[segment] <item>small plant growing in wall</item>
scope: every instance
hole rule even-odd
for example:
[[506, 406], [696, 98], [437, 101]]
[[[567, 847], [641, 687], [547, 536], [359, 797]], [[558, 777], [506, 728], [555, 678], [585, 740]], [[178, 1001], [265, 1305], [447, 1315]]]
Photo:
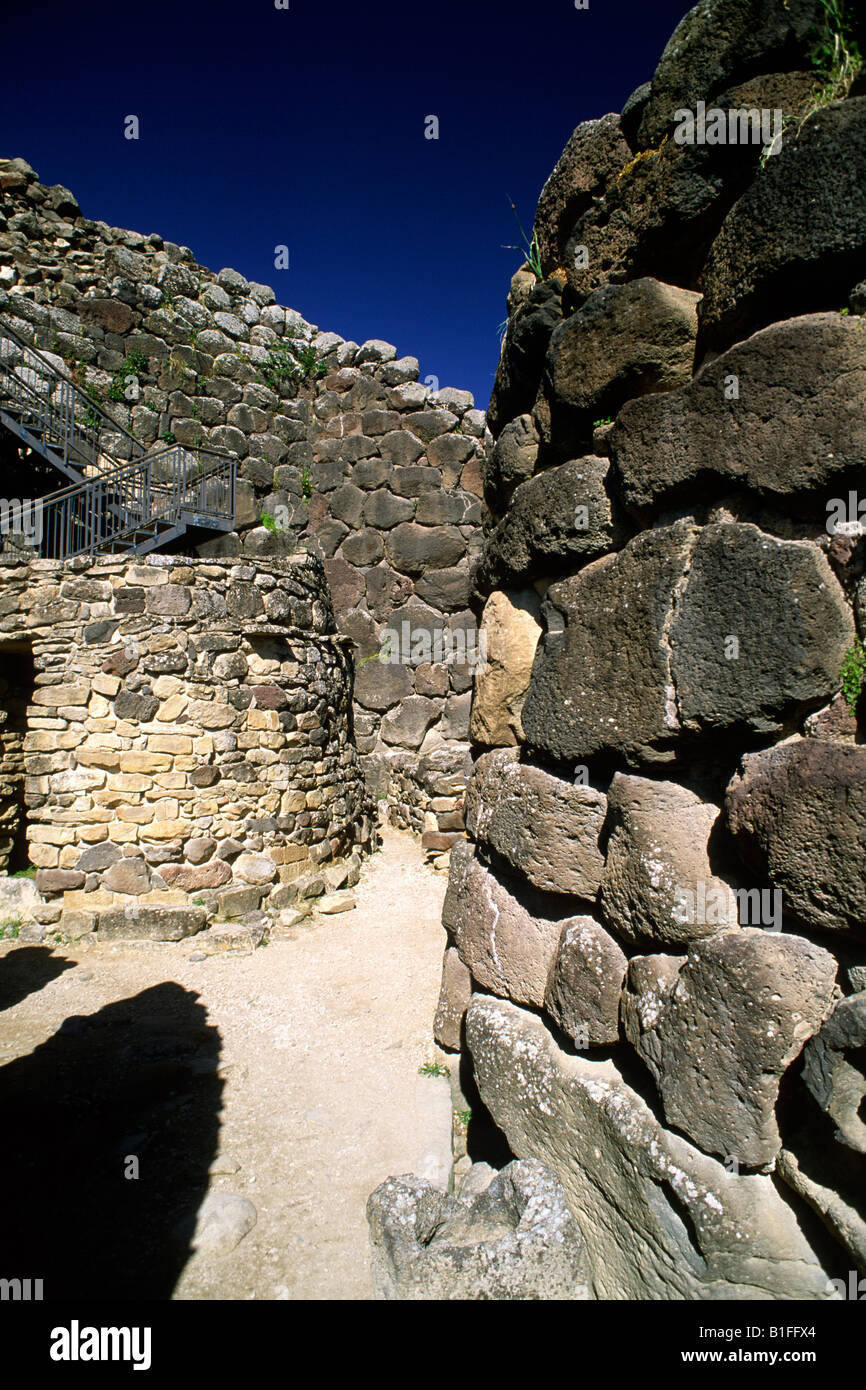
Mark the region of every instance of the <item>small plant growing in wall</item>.
[[518, 216], [515, 203], [509, 198], [509, 202], [520, 234], [522, 245], [506, 245], [502, 248], [517, 251], [523, 254], [526, 262], [539, 281], [544, 279], [540, 256], [540, 250], [536, 234], [534, 231], [530, 240]]
[[126, 389], [131, 380], [138, 377], [146, 370], [147, 360], [142, 352], [136, 350], [128, 353], [120, 367], [114, 374], [107, 394], [110, 399], [116, 401], [124, 401]]
[[432, 1077], [437, 1076], [450, 1076], [449, 1068], [443, 1064], [432, 1062], [425, 1062], [419, 1069], [419, 1074]]
[[19, 937], [21, 925], [21, 919], [16, 917], [0, 924], [0, 940], [7, 939], [16, 939]]
[[263, 528], [273, 533], [277, 532], [278, 528], [276, 517], [267, 511], [262, 511], [260, 518], [260, 523]]
[[866, 676], [866, 645], [858, 638], [846, 653], [842, 664], [840, 680], [842, 694], [852, 713], [855, 713]]
[[326, 363], [320, 361], [316, 349], [311, 345], [302, 346], [293, 342], [290, 335], [288, 340], [284, 340], [270, 349], [261, 370], [261, 375], [264, 382], [270, 389], [278, 393], [283, 386], [295, 389], [304, 382], [313, 380], [325, 374], [328, 369]]
[[173, 445], [177, 442], [175, 434], [168, 430], [164, 430], [159, 437], [163, 442], [169, 445]]

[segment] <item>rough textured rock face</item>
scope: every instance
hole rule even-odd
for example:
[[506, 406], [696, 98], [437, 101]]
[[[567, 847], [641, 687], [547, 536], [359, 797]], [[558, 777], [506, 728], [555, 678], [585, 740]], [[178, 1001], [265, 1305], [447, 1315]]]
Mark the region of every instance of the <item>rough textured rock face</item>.
[[486, 645], [486, 668], [475, 677], [470, 729], [473, 740], [483, 745], [496, 746], [515, 745], [522, 736], [521, 714], [541, 630], [539, 599], [531, 589], [517, 592], [496, 591], [489, 598], [483, 610], [480, 631]]
[[466, 820], [468, 830], [478, 842], [490, 847], [540, 890], [595, 899], [605, 861], [598, 844], [606, 809], [606, 797], [592, 787], [572, 784], [530, 764], [520, 763], [512, 750], [504, 749], [482, 755], [476, 762], [466, 796]]
[[622, 526], [613, 520], [611, 499], [605, 483], [611, 465], [606, 458], [588, 456], [549, 469], [518, 485], [513, 494], [507, 513], [489, 536], [477, 577], [478, 587], [485, 589], [524, 582], [539, 571], [554, 572], [572, 563], [595, 558], [613, 549], [622, 536]]
[[831, 954], [802, 938], [746, 928], [690, 945], [689, 957], [661, 1005], [657, 1021], [647, 1031], [653, 1035], [652, 1048], [637, 1047], [656, 1077], [667, 1121], [704, 1150], [753, 1168], [772, 1164], [781, 1144], [775, 1116], [780, 1077], [799, 1054], [806, 1040], [817, 1031], [831, 1006], [837, 965]]
[[649, 95], [640, 126], [639, 141], [642, 149], [659, 141], [672, 125], [676, 108], [694, 107], [698, 100], [714, 98], [724, 87], [757, 73], [782, 72], [799, 66], [808, 56], [815, 27], [823, 17], [819, 0], [720, 0], [716, 3], [698, 6], [687, 14], [674, 31], [652, 79]]
[[[557, 1046], [541, 1019], [504, 1001], [477, 996], [467, 1015], [467, 1033], [481, 1096], [518, 1156], [538, 1158], [558, 1177], [585, 1239], [594, 1296], [602, 1298], [819, 1298], [828, 1296], [827, 1278], [794, 1217], [766, 1175], [738, 1176], [657, 1122], [641, 1097], [627, 1085], [614, 1063], [567, 1055]], [[688, 1229], [678, 1212], [688, 1212]]]
[[367, 1213], [371, 1236], [374, 1286], [378, 1297], [387, 1300], [505, 1300], [532, 1299], [570, 1301], [588, 1297], [585, 1274], [586, 1260], [582, 1238], [556, 1178], [540, 1163], [531, 1159], [514, 1162], [495, 1175], [481, 1192], [449, 1197], [418, 1178], [389, 1179], [369, 1197]]
[[[539, 1006], [543, 1003], [548, 976], [557, 953], [565, 915], [543, 918], [544, 902], [538, 893], [521, 891], [517, 897], [518, 884], [505, 884], [479, 861], [468, 844], [461, 842], [452, 850], [448, 889], [443, 910], [443, 923], [454, 938], [459, 955], [477, 982], [493, 992], [526, 1004]], [[556, 911], [555, 898], [549, 910]]]
[[[812, 43], [827, 14], [817, 0], [704, 0], [679, 25], [652, 81], [632, 95], [622, 115], [580, 126], [543, 191], [536, 221], [542, 275], [523, 265], [510, 283], [509, 316], [490, 412], [496, 444], [486, 463], [484, 541], [473, 597], [496, 639], [494, 660], [474, 685], [466, 817], [470, 842], [455, 852], [444, 918], [449, 935], [439, 1042], [467, 1052], [483, 1101], [517, 1158], [537, 1158], [557, 1175], [587, 1248], [594, 1297], [835, 1299], [837, 1265], [865, 1271], [863, 1006], [866, 972], [863, 777], [864, 706], [850, 669], [855, 640], [866, 638], [860, 486], [866, 434], [863, 309], [863, 79], [813, 115]], [[734, 109], [734, 143], [679, 143], [673, 129], [698, 102]], [[739, 108], [779, 108], [785, 120], [779, 153], [736, 138]], [[836, 1245], [810, 1247], [813, 1212]]]
[[616, 773], [609, 788], [610, 829], [601, 887], [601, 901], [605, 917], [623, 939], [636, 944], [651, 942], [674, 947], [738, 924], [736, 904], [727, 884], [713, 874], [706, 846], [720, 814], [717, 806], [706, 803], [679, 783], [652, 780]]
[[787, 912], [804, 924], [828, 932], [849, 932], [862, 939], [866, 936], [866, 874], [863, 853], [866, 842], [866, 748], [809, 739], [789, 742], [762, 753], [747, 755], [727, 792], [727, 820], [744, 857], [777, 884], [783, 894]]
[[809, 1043], [805, 1056], [803, 1074], [805, 1083], [820, 1106], [837, 1125], [835, 1138], [860, 1154], [866, 1154], [866, 1125], [860, 1115], [866, 1088], [863, 1060], [866, 1044], [866, 990], [840, 1001], [820, 1032]]
[[547, 355], [545, 391], [551, 404], [551, 414], [562, 413], [564, 428], [572, 427], [578, 438], [586, 438], [594, 419], [613, 415], [628, 400], [652, 392], [666, 392], [689, 382], [693, 368], [699, 295], [643, 277], [624, 285], [609, 285], [592, 292], [578, 311], [553, 330]]
[[598, 120], [587, 122], [577, 127], [540, 195], [534, 226], [542, 269], [547, 276], [564, 264], [565, 244], [576, 221], [604, 191], [606, 183], [619, 172], [630, 157], [631, 151], [621, 132], [617, 115], [607, 115]]
[[707, 341], [718, 348], [778, 318], [842, 306], [861, 273], [866, 242], [866, 190], [858, 173], [866, 158], [866, 98], [862, 96], [817, 112], [783, 148], [763, 174], [731, 209], [710, 252], [706, 270], [702, 322]]
[[574, 1041], [579, 1048], [608, 1045], [618, 1041], [620, 999], [628, 961], [613, 938], [592, 917], [581, 917], [567, 924], [563, 931], [545, 995], [545, 1008], [551, 1017]]
[[610, 448], [624, 501], [631, 507], [656, 510], [677, 500], [697, 499], [711, 487], [717, 496], [740, 486], [790, 499], [820, 490], [817, 516], [822, 516], [829, 486], [842, 489], [846, 475], [859, 466], [866, 446], [866, 424], [851, 402], [866, 389], [866, 342], [859, 319], [825, 313], [800, 317], [767, 327], [706, 365], [684, 389], [628, 403], [619, 414], [611, 434]]
[[[614, 751], [639, 762], [670, 758], [672, 741], [696, 735], [705, 740], [737, 727], [761, 734], [780, 733], [834, 693], [844, 655], [855, 634], [849, 606], [825, 558], [812, 542], [782, 541], [751, 525], [715, 524], [696, 531], [679, 522], [673, 527], [644, 532], [616, 555], [606, 557], [550, 589], [548, 599], [564, 626], [561, 631], [549, 626], [540, 647], [522, 717], [527, 742], [557, 758], [576, 760]], [[615, 627], [609, 622], [612, 611], [621, 615]]]
[[[364, 668], [387, 645], [396, 612], [416, 595], [444, 630], [466, 613], [480, 543], [482, 468], [488, 438], [484, 416], [466, 391], [430, 388], [418, 381], [418, 362], [377, 339], [359, 345], [318, 329], [275, 301], [275, 291], [227, 268], [216, 274], [197, 264], [189, 248], [86, 219], [68, 190], [45, 189], [25, 161], [1, 161], [0, 315], [99, 402], [119, 429], [106, 443], [121, 458], [129, 447], [121, 428], [154, 450], [169, 442], [230, 450], [238, 459], [236, 530], [224, 536], [189, 532], [175, 544], [194, 557], [247, 562], [309, 550], [323, 559], [338, 629], [351, 640], [360, 663], [354, 714], [356, 742], [370, 789], [387, 798], [391, 819], [423, 832], [426, 818], [459, 814], [459, 803], [433, 811], [422, 782], [412, 782], [405, 754], [445, 749], [457, 770], [468, 749], [467, 729], [455, 725], [451, 703], [471, 686], [472, 669], [458, 652], [435, 651], [403, 668], [402, 679], [372, 678]], [[58, 482], [32, 489], [41, 496]], [[298, 367], [301, 351], [313, 366]], [[433, 665], [435, 681], [419, 668]]]

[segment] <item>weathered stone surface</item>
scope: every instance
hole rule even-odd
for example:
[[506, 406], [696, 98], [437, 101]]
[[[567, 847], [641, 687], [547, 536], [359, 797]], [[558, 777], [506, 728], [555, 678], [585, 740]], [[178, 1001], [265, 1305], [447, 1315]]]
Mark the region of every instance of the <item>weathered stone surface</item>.
[[158, 698], [148, 693], [135, 693], [122, 689], [115, 699], [115, 712], [118, 718], [130, 722], [148, 722], [154, 720], [160, 704]]
[[510, 494], [517, 485], [532, 477], [535, 470], [539, 447], [539, 436], [530, 414], [521, 414], [506, 424], [493, 448], [486, 456], [482, 470], [485, 499], [494, 515], [500, 514], [506, 507]]
[[122, 858], [112, 863], [103, 876], [103, 885], [114, 892], [132, 895], [140, 895], [149, 891], [151, 886], [151, 874], [147, 863], [143, 857]]
[[586, 1242], [592, 1295], [599, 1298], [687, 1299], [829, 1298], [825, 1276], [795, 1217], [766, 1175], [736, 1176], [658, 1123], [644, 1101], [626, 1083], [613, 1061], [568, 1055], [558, 1048], [541, 1019], [505, 1001], [475, 994], [467, 1012], [467, 1038], [482, 1099], [518, 1157], [537, 1157], [557, 1175]]
[[381, 723], [381, 737], [387, 743], [414, 749], [419, 748], [429, 727], [433, 724], [440, 714], [440, 704], [436, 701], [419, 695], [410, 695], [386, 714]]
[[31, 879], [0, 877], [0, 921], [19, 919], [25, 922], [31, 921], [40, 916], [40, 911], [46, 906], [36, 885]]
[[864, 844], [866, 840], [866, 747], [799, 738], [743, 758], [741, 768], [729, 786], [726, 799], [727, 822], [740, 852], [752, 870], [768, 877], [782, 893], [786, 913], [805, 926], [824, 931], [866, 935], [866, 873], [864, 869]]
[[403, 522], [389, 533], [385, 541], [386, 551], [389, 560], [395, 569], [409, 575], [419, 575], [429, 570], [454, 566], [462, 559], [465, 552], [465, 541], [455, 527], [428, 528], [413, 522]]
[[540, 195], [533, 229], [537, 242], [542, 271], [546, 277], [563, 264], [566, 243], [573, 227], [583, 212], [603, 193], [605, 186], [630, 158], [630, 149], [620, 129], [619, 118], [613, 113], [585, 122], [575, 129]]
[[411, 693], [412, 683], [408, 668], [402, 664], [383, 662], [377, 658], [359, 662], [356, 671], [354, 692], [356, 701], [366, 708], [381, 711], [389, 709]]
[[543, 372], [545, 356], [552, 331], [562, 319], [561, 281], [554, 280], [536, 285], [526, 300], [509, 320], [488, 409], [488, 426], [496, 439], [510, 420], [532, 410]]
[[[852, 398], [866, 390], [866, 338], [857, 320], [833, 312], [788, 319], [764, 329], [705, 365], [685, 389], [630, 402], [620, 411], [608, 441], [624, 502], [636, 508], [659, 507], [687, 497], [704, 498], [708, 487], [720, 490], [742, 485], [759, 492], [787, 496], [823, 489], [817, 499], [817, 520], [826, 521], [826, 487], [860, 464], [866, 449], [866, 423], [861, 412], [851, 409]], [[737, 396], [731, 397], [730, 381], [738, 381]]]
[[591, 293], [578, 310], [553, 331], [547, 353], [544, 388], [551, 405], [552, 418], [580, 439], [590, 438], [594, 420], [615, 414], [628, 399], [658, 392], [666, 392], [688, 383], [692, 375], [700, 295], [644, 276], [625, 285], [605, 285]]
[[273, 882], [277, 877], [277, 867], [273, 860], [264, 854], [246, 853], [239, 856], [234, 862], [233, 868], [235, 873], [243, 882], [256, 885]]
[[586, 1299], [585, 1254], [579, 1230], [567, 1206], [560, 1185], [544, 1165], [531, 1159], [507, 1164], [480, 1193], [456, 1197], [446, 1195], [424, 1180], [413, 1176], [386, 1179], [368, 1199], [367, 1212], [372, 1250], [373, 1281], [377, 1297], [384, 1300], [522, 1300], [569, 1301]]
[[610, 1045], [619, 1039], [620, 997], [628, 963], [624, 954], [611, 936], [590, 916], [576, 917], [564, 928], [546, 989], [544, 1007], [556, 1023], [572, 1038], [579, 1050], [588, 1047]]
[[[195, 1219], [191, 1242], [193, 1249], [214, 1257], [226, 1256], [234, 1250], [257, 1222], [257, 1208], [246, 1198], [239, 1195], [216, 1191], [208, 1194], [199, 1208]], [[186, 1230], [182, 1226], [181, 1233], [186, 1234]]]
[[683, 956], [657, 955], [634, 956], [629, 960], [626, 979], [621, 998], [621, 1017], [624, 1032], [629, 1041], [651, 1068], [657, 1071], [661, 1060], [661, 1050], [655, 1029], [668, 999], [676, 985], [680, 971], [688, 958]]
[[672, 125], [677, 108], [694, 108], [699, 99], [709, 100], [725, 87], [755, 74], [789, 70], [808, 58], [814, 39], [814, 30], [823, 18], [819, 0], [716, 0], [712, 3], [694, 6], [679, 23], [667, 44], [651, 82], [650, 92], [640, 127], [638, 142], [640, 149], [658, 143]]
[[528, 688], [535, 654], [541, 632], [539, 600], [532, 589], [515, 592], [495, 591], [484, 606], [478, 639], [485, 642], [486, 667], [476, 674], [470, 726], [472, 739], [481, 745], [496, 746], [516, 745], [522, 738], [521, 713]]
[[613, 816], [601, 886], [601, 905], [605, 921], [629, 942], [681, 943], [715, 934], [724, 928], [738, 925], [737, 903], [727, 884], [712, 873], [707, 850], [708, 840], [721, 811], [677, 783], [616, 773], [608, 790], [608, 805]]
[[866, 1154], [866, 1124], [861, 1116], [866, 1088], [866, 990], [840, 1001], [817, 1035], [808, 1042], [804, 1053], [803, 1080], [817, 1102], [836, 1124], [836, 1139], [861, 1154]]
[[169, 887], [183, 890], [187, 892], [197, 892], [214, 889], [228, 883], [232, 877], [232, 868], [228, 863], [218, 860], [206, 864], [194, 865], [167, 864], [161, 867], [160, 874]]
[[[772, 1163], [781, 1145], [775, 1112], [781, 1076], [820, 1026], [832, 1006], [837, 963], [829, 953], [802, 938], [747, 927], [692, 944], [674, 986], [660, 1004], [658, 1021], [634, 1042], [656, 1079], [667, 1119], [704, 1150], [755, 1168]], [[651, 1046], [643, 1046], [646, 1035], [652, 1039]]]
[[100, 909], [97, 934], [103, 939], [146, 939], [168, 941], [178, 941], [195, 934], [207, 927], [207, 910], [203, 907], [137, 905], [125, 907]]
[[483, 754], [475, 763], [466, 796], [466, 823], [471, 835], [508, 861], [513, 869], [543, 891], [576, 895], [591, 900], [595, 898], [604, 868], [604, 858], [598, 843], [607, 808], [606, 796], [591, 786], [571, 783], [543, 769], [518, 761], [516, 750], [502, 748]]
[[471, 689], [464, 692], [452, 694], [447, 697], [440, 722], [437, 728], [442, 737], [449, 740], [468, 741], [470, 729]]
[[784, 315], [837, 308], [845, 304], [849, 290], [861, 274], [866, 250], [866, 187], [859, 173], [866, 160], [866, 95], [821, 109], [787, 140], [758, 178], [729, 212], [709, 254], [704, 280], [705, 296], [701, 312], [701, 333], [713, 347], [723, 347]]
[[499, 583], [517, 583], [541, 574], [561, 571], [566, 564], [575, 567], [615, 548], [623, 539], [623, 527], [614, 522], [606, 481], [610, 465], [607, 459], [589, 456], [570, 461], [540, 473], [515, 488], [507, 513], [487, 540], [478, 578], [479, 587], [488, 589]]
[[461, 958], [479, 985], [509, 999], [539, 1007], [543, 1004], [548, 977], [556, 955], [566, 913], [555, 920], [543, 914], [557, 908], [557, 903], [530, 889], [516, 896], [517, 886], [513, 881], [507, 885], [480, 862], [469, 842], [460, 841], [452, 848], [448, 888], [443, 909], [443, 923], [453, 935]]
[[461, 959], [456, 948], [450, 945], [444, 952], [440, 993], [433, 1025], [434, 1038], [439, 1045], [447, 1050], [461, 1051], [463, 1019], [472, 993], [472, 980], [471, 973]]
[[[691, 538], [690, 529], [683, 524], [642, 534], [617, 554], [593, 561], [575, 577], [552, 586], [547, 593], [547, 630], [540, 643], [521, 717], [526, 742], [573, 764], [609, 747], [634, 755], [646, 753], [670, 740], [679, 726], [669, 665], [669, 653], [663, 638], [675, 588], [685, 570]], [[623, 665], [622, 652], [629, 652], [628, 666]], [[617, 623], [611, 624], [610, 614], [617, 613]]]
[[465, 609], [469, 602], [473, 584], [472, 570], [467, 566], [438, 569], [422, 576], [415, 584], [415, 593], [422, 599], [444, 612]]
[[[776, 112], [797, 119], [806, 108], [815, 80], [807, 73], [763, 74], [719, 94], [717, 106], [736, 115], [738, 123], [732, 143], [682, 143], [669, 139], [629, 160], [574, 225], [563, 261], [576, 302], [605, 284], [620, 284], [648, 275], [666, 283], [696, 290], [708, 252], [730, 208], [759, 173], [760, 148], [749, 130], [749, 110]], [[772, 139], [772, 120], [766, 138]]]
[[810, 542], [777, 540], [750, 524], [720, 523], [701, 528], [682, 522], [640, 534], [619, 553], [594, 561], [573, 578], [552, 586], [547, 595], [549, 626], [540, 646], [521, 719], [528, 744], [570, 762], [615, 749], [631, 760], [648, 761], [670, 757], [671, 741], [684, 734], [716, 737], [729, 728], [763, 734], [783, 732], [833, 693], [844, 653], [853, 639], [853, 623], [842, 592], [823, 554]]
[[[752, 525], [717, 525], [702, 528], [692, 554], [687, 581], [669, 632], [679, 712], [685, 728], [707, 730], [745, 726], [758, 733], [779, 732], [802, 717], [809, 707], [825, 703], [837, 687], [842, 659], [854, 636], [853, 622], [843, 594], [822, 553], [810, 542], [775, 540]], [[729, 659], [726, 645], [731, 634], [738, 640], [738, 657]]]

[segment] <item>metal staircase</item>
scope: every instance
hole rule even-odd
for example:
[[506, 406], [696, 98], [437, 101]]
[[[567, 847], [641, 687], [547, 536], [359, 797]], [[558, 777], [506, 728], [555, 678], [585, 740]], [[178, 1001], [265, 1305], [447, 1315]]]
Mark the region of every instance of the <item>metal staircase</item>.
[[[2, 552], [15, 557], [63, 559], [126, 552], [143, 554], [173, 540], [191, 526], [227, 532], [234, 527], [237, 459], [228, 453], [170, 445], [149, 451], [0, 317], [0, 425], [72, 480], [71, 485], [32, 502], [4, 506]], [[35, 506], [39, 525], [32, 525]]]

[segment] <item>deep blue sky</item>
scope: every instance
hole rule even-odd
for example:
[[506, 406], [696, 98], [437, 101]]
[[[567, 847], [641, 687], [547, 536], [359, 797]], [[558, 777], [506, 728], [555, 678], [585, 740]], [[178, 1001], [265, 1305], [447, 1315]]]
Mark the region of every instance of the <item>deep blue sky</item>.
[[[226, 265], [273, 286], [278, 299], [322, 327], [358, 341], [380, 337], [421, 360], [422, 375], [474, 391], [478, 405], [486, 406], [496, 366], [509, 279], [522, 257], [501, 245], [519, 240], [507, 199], [512, 196], [528, 231], [540, 189], [576, 124], [620, 108], [632, 89], [649, 78], [674, 25], [690, 7], [684, 0], [591, 0], [588, 10], [575, 10], [573, 0], [411, 0], [396, 4], [347, 0], [290, 0], [289, 10], [276, 10], [273, 0], [176, 0], [172, 5], [105, 0], [4, 0], [3, 41], [7, 74], [0, 91], [1, 156], [27, 158], [43, 181], [71, 187], [87, 216], [189, 245], [200, 262], [216, 270]], [[123, 123], [127, 114], [139, 115], [140, 140], [124, 140]], [[276, 244], [289, 245], [290, 270], [274, 270]], [[424, 139], [424, 119], [439, 116], [440, 140]]]

